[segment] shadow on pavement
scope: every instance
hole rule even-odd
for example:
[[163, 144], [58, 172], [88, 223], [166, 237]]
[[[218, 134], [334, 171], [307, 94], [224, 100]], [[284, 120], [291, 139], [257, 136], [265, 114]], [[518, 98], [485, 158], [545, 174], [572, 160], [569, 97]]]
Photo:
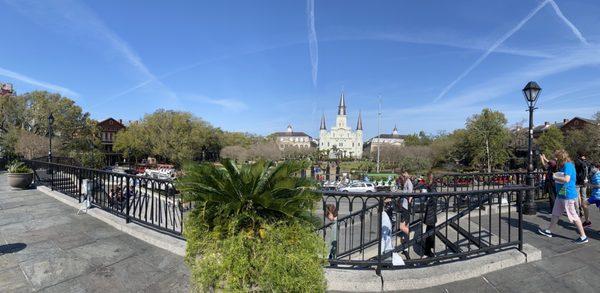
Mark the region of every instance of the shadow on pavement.
[[12, 243], [10, 244], [0, 245], [0, 255], [8, 254], [10, 253], [14, 253], [22, 250], [26, 248], [27, 246], [26, 244], [22, 243]]

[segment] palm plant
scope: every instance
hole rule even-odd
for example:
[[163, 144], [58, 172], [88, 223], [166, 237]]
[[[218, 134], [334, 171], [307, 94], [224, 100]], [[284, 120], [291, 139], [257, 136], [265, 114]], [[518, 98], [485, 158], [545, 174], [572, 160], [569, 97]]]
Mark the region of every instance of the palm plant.
[[184, 200], [194, 203], [196, 216], [192, 218], [197, 220], [209, 231], [219, 231], [223, 233], [236, 233], [244, 230], [250, 232], [259, 233], [264, 226], [282, 221], [315, 223], [310, 211], [314, 207], [314, 203], [320, 198], [314, 187], [314, 182], [310, 179], [297, 176], [301, 170], [308, 167], [308, 161], [287, 161], [279, 163], [268, 161], [260, 161], [238, 167], [232, 160], [226, 159], [221, 161], [222, 167], [208, 163], [187, 165], [184, 169], [184, 176], [178, 180], [177, 184], [182, 193]]

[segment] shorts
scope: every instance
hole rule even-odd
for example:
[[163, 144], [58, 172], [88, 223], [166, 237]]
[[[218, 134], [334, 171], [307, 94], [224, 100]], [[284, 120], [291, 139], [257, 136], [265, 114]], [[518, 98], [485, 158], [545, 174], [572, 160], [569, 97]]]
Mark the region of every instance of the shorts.
[[576, 199], [567, 199], [559, 198], [555, 200], [555, 201], [552, 212], [552, 216], [560, 217], [563, 211], [565, 211], [570, 222], [572, 223], [577, 221], [581, 221], [575, 207]]
[[594, 197], [593, 196], [587, 199], [588, 204], [595, 204], [596, 206], [596, 207], [600, 208], [600, 198]]

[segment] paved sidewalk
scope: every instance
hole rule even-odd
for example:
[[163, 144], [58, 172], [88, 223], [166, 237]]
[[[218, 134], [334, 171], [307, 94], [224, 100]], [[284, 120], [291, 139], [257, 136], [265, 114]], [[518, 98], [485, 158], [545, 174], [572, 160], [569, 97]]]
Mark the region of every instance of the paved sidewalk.
[[480, 277], [452, 283], [419, 291], [420, 292], [600, 292], [600, 244], [600, 235], [597, 230], [600, 229], [600, 213], [596, 207], [590, 207], [590, 218], [593, 224], [591, 229], [585, 229], [590, 240], [587, 244], [576, 244], [571, 241], [578, 236], [575, 227], [569, 223], [564, 215], [559, 222], [558, 228], [553, 231], [555, 237], [549, 238], [536, 234], [539, 224], [546, 228], [551, 216], [547, 213], [548, 207], [546, 203], [540, 203], [539, 208], [540, 212], [535, 216], [524, 216], [524, 240], [542, 251], [542, 260], [491, 273]]
[[7, 184], [5, 175], [0, 175], [0, 292], [29, 292], [33, 291], [54, 292], [188, 292], [189, 273], [181, 257], [125, 234], [88, 215], [76, 215], [76, 210], [53, 199], [34, 189], [22, 191], [11, 191]]

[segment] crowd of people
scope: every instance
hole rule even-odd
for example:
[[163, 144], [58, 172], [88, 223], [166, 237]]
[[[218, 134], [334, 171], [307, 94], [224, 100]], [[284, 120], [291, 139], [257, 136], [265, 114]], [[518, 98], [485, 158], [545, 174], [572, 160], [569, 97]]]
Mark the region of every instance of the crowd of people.
[[[394, 198], [390, 197], [384, 200], [384, 210], [382, 214], [382, 224], [381, 231], [382, 235], [381, 244], [381, 252], [386, 253], [390, 252], [394, 249], [393, 240], [393, 231], [398, 231], [398, 239], [401, 244], [410, 241], [410, 208], [413, 203], [413, 197], [408, 196]], [[425, 233], [429, 235], [423, 240], [423, 258], [434, 257], [435, 238], [435, 234], [431, 232], [435, 227], [437, 220], [437, 198], [434, 196], [428, 196], [425, 205], [425, 211], [423, 217], [423, 223], [426, 228]], [[417, 191], [424, 192], [437, 192], [437, 185], [432, 172], [428, 172], [427, 180], [413, 184], [414, 178], [407, 172], [403, 172], [398, 178], [395, 183], [396, 192], [407, 193], [413, 193]], [[337, 250], [337, 219], [338, 211], [335, 204], [327, 204], [325, 210], [327, 219], [332, 223], [332, 233], [329, 258], [331, 260], [336, 258]], [[394, 253], [392, 258], [394, 265], [399, 265], [403, 264], [403, 260]], [[407, 248], [401, 252], [405, 259], [411, 259]]]
[[594, 204], [600, 209], [600, 164], [591, 162], [586, 158], [585, 154], [578, 154], [576, 161], [574, 162], [565, 150], [557, 150], [554, 154], [554, 158], [549, 159], [544, 155], [540, 156], [542, 162], [546, 168], [546, 179], [544, 187], [544, 192], [548, 194], [552, 217], [548, 227], [544, 229], [540, 227], [537, 233], [549, 237], [553, 237], [552, 231], [556, 226], [561, 215], [566, 215], [569, 221], [576, 226], [579, 236], [574, 242], [577, 243], [587, 243], [588, 239], [585, 229], [591, 227], [589, 207]]

